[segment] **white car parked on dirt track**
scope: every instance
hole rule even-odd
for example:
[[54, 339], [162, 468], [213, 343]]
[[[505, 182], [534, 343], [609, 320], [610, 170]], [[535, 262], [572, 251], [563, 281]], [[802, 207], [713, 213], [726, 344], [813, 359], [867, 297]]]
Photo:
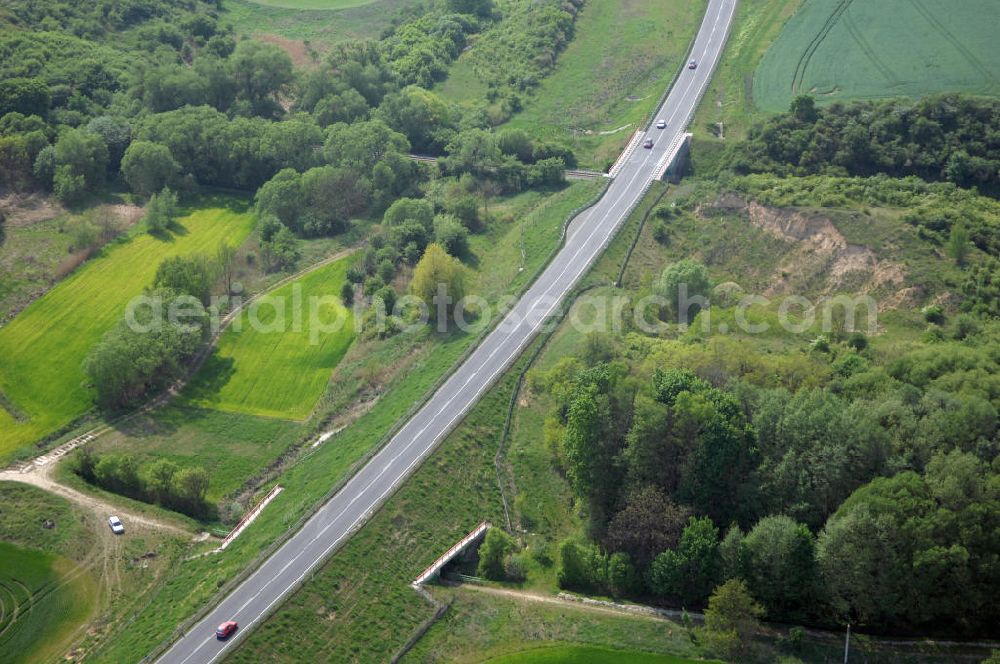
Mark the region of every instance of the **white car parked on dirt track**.
[[124, 527], [122, 521], [116, 516], [110, 516], [108, 519], [108, 523], [113, 533], [118, 534], [124, 534]]

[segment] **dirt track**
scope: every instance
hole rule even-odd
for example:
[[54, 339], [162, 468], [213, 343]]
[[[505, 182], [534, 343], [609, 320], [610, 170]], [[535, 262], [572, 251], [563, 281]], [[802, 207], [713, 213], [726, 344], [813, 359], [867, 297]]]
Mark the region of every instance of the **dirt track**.
[[191, 535], [190, 531], [171, 523], [134, 512], [128, 509], [113, 505], [56, 482], [51, 476], [54, 464], [48, 464], [28, 471], [10, 470], [0, 471], [0, 481], [10, 481], [31, 485], [63, 497], [75, 504], [97, 515], [101, 521], [106, 520], [108, 516], [115, 514], [121, 517], [127, 528], [130, 523], [137, 523], [161, 532], [167, 532], [185, 536]]

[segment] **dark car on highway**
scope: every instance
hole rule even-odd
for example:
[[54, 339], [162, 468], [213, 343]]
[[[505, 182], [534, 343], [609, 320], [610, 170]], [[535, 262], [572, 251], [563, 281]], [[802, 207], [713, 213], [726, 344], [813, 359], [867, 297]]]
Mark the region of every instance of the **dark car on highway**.
[[651, 149], [653, 147], [654, 143], [652, 139], [646, 139], [644, 143], [643, 142], [643, 147], [647, 149]]

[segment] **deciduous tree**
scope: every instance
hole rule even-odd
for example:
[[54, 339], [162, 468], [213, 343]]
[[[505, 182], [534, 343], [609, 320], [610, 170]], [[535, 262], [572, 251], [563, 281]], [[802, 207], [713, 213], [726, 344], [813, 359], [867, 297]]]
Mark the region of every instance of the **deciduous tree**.
[[127, 183], [138, 196], [146, 198], [168, 186], [172, 185], [180, 172], [180, 167], [167, 146], [147, 141], [132, 142], [125, 151], [121, 161], [121, 171]]
[[479, 561], [477, 569], [478, 575], [491, 580], [503, 580], [505, 576], [504, 569], [505, 560], [513, 552], [515, 545], [513, 538], [500, 528], [490, 528], [487, 533], [483, 543], [479, 549]]
[[436, 320], [440, 314], [438, 305], [435, 300], [440, 290], [448, 298], [448, 302], [442, 302], [442, 309], [449, 316], [464, 298], [465, 278], [465, 270], [458, 260], [450, 256], [440, 245], [432, 243], [427, 248], [415, 268], [409, 290], [428, 306], [431, 317]]
[[752, 641], [759, 628], [759, 620], [764, 614], [763, 608], [755, 602], [744, 581], [737, 579], [731, 579], [717, 588], [709, 599], [709, 603], [704, 615], [704, 626], [696, 631], [700, 640], [712, 652], [732, 661], [746, 661], [746, 656], [752, 649]]

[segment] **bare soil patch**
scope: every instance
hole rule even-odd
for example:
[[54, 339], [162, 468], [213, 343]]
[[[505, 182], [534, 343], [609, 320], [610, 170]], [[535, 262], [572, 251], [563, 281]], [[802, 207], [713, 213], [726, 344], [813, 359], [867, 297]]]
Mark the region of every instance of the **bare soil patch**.
[[274, 34], [259, 34], [254, 36], [259, 40], [277, 46], [286, 52], [296, 67], [308, 67], [317, 65], [315, 60], [311, 57], [309, 49], [303, 41], [288, 38]]

